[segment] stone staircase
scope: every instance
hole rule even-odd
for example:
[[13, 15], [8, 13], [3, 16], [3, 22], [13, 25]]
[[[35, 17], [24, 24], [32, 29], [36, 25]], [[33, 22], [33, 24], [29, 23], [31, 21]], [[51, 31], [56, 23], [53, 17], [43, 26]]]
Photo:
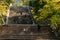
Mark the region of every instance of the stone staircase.
[[13, 40], [11, 39], [16, 40], [58, 40], [54, 34], [52, 33], [50, 28], [46, 26], [47, 27], [44, 26], [40, 27], [40, 29], [38, 33], [37, 25], [27, 24], [21, 25], [23, 24], [13, 24], [15, 25], [10, 24], [8, 25], [0, 26], [0, 39], [3, 40], [1, 39], [7, 40], [5, 39], [9, 40], [7, 39]]
[[0, 40], [58, 40], [53, 33], [52, 33], [50, 28], [46, 26], [41, 26], [39, 32], [38, 30], [38, 26], [34, 23], [33, 16], [31, 13], [29, 8], [27, 7], [28, 8], [22, 7], [12, 7], [10, 8], [10, 12], [9, 16], [10, 14], [9, 19], [8, 25], [0, 25]]
[[44, 26], [40, 28], [39, 37], [38, 36], [37, 40], [58, 40], [54, 34], [54, 32], [53, 34], [51, 30], [47, 25], [46, 27]]

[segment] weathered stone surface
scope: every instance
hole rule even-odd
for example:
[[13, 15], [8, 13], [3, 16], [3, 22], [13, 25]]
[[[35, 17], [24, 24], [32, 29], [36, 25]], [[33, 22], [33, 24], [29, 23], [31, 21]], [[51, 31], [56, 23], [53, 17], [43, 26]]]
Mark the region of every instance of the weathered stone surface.
[[33, 20], [34, 21], [30, 11], [29, 7], [25, 7], [15, 6], [17, 7], [12, 7], [10, 8], [10, 12], [8, 20], [8, 24], [33, 24]]
[[[37, 25], [25, 24], [24, 25], [20, 24], [12, 24], [14, 25], [10, 24], [8, 25], [0, 26], [0, 39], [5, 38], [3, 39], [8, 39], [13, 40], [11, 39], [19, 40], [23, 39], [21, 40], [58, 40], [55, 36], [51, 31], [49, 27], [42, 27], [40, 28], [40, 32], [37, 31]], [[25, 31], [23, 30], [26, 29]]]
[[[30, 33], [32, 32], [36, 31], [35, 32], [37, 31], [36, 27], [38, 26], [34, 25], [24, 24], [26, 25], [18, 24], [15, 25], [14, 23], [13, 25], [11, 24], [9, 25], [0, 26], [0, 38], [15, 38], [13, 39], [17, 38], [20, 39], [20, 38], [24, 39], [22, 38], [30, 38], [33, 34]], [[25, 32], [24, 30], [25, 28]], [[34, 31], [34, 29], [35, 29], [35, 30]]]

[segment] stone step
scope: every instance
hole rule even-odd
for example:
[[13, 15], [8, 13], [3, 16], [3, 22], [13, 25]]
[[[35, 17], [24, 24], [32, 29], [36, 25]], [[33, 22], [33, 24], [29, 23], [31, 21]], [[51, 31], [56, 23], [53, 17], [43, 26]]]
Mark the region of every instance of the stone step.
[[[40, 31], [38, 33], [37, 29], [37, 25], [25, 25], [27, 24], [23, 25], [20, 25], [16, 24], [18, 25], [14, 25], [2, 26], [0, 28], [0, 38], [3, 39], [21, 39], [25, 40], [28, 39], [26, 40], [30, 39], [34, 40], [32, 39], [36, 40], [40, 40], [38, 39], [42, 40], [46, 39], [46, 40], [50, 39], [48, 40], [52, 40], [56, 39], [56, 38], [50, 30], [50, 28], [48, 27], [41, 27]], [[26, 28], [26, 31], [21, 30], [23, 29]]]

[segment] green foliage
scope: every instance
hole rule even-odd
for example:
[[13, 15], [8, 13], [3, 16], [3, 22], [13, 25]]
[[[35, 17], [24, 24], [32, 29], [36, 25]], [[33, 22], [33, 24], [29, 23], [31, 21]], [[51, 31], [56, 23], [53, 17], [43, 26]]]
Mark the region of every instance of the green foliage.
[[3, 24], [5, 24], [4, 17], [4, 16], [1, 12], [0, 15], [0, 25]]
[[1, 1], [3, 1], [9, 4], [14, 2], [14, 0], [0, 0]]
[[[52, 29], [56, 29], [60, 26], [58, 26], [60, 23], [60, 17], [59, 19], [60, 15], [60, 4], [57, 2], [53, 2], [53, 0], [35, 0], [37, 1], [32, 1], [34, 2], [30, 1], [30, 6], [31, 6], [34, 13], [33, 15], [34, 15], [35, 22], [38, 23], [44, 23], [44, 21], [46, 25], [47, 21], [44, 20], [50, 20], [51, 21], [50, 25], [51, 24]], [[58, 4], [57, 5], [57, 3], [58, 3]]]
[[13, 0], [0, 0], [0, 24], [5, 24], [5, 17], [3, 16], [6, 16], [7, 10], [9, 6], [9, 4], [13, 2]]

